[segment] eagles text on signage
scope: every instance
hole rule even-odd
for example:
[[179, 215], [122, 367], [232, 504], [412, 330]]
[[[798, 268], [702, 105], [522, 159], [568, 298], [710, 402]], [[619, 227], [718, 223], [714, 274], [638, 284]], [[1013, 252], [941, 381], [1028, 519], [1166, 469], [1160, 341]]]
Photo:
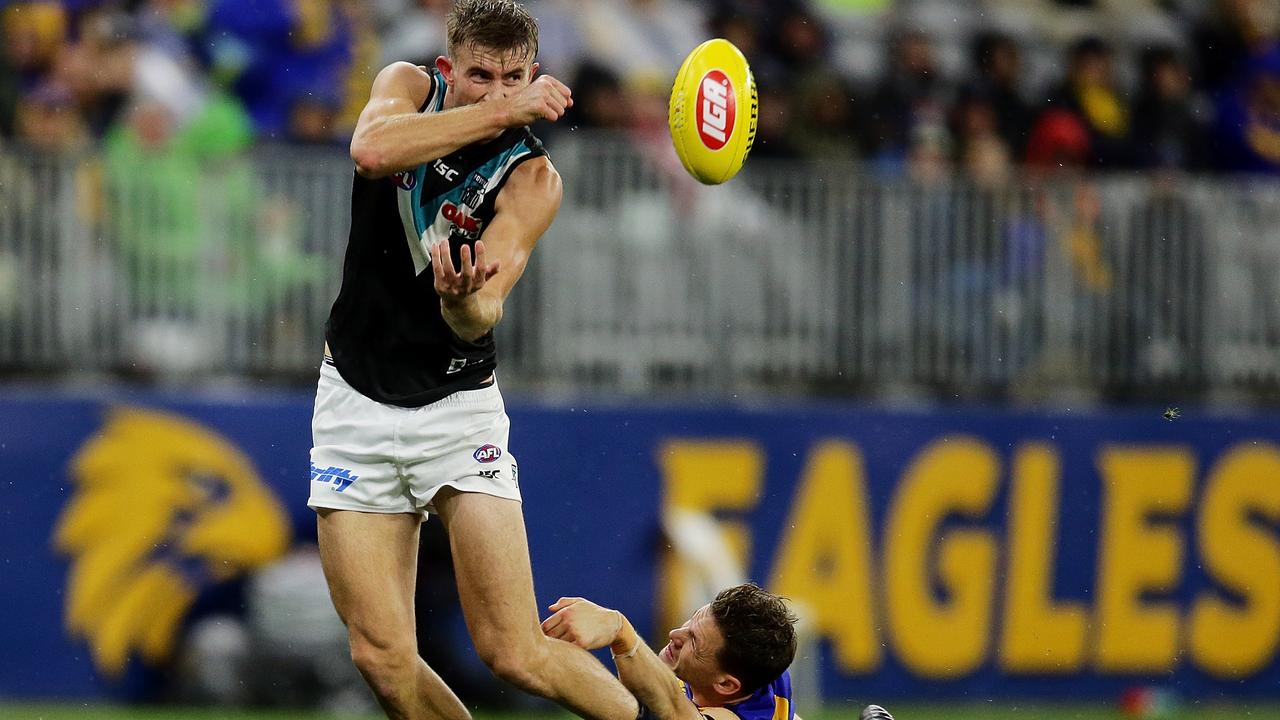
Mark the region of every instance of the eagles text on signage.
[[[803, 603], [843, 673], [876, 672], [891, 652], [915, 676], [932, 679], [962, 678], [992, 665], [1008, 675], [1152, 675], [1170, 672], [1185, 662], [1219, 679], [1245, 679], [1267, 668], [1276, 657], [1280, 623], [1280, 447], [1263, 441], [1244, 441], [1207, 460], [1181, 445], [1096, 445], [1094, 457], [1097, 508], [1087, 511], [1062, 501], [1062, 454], [1051, 442], [1027, 441], [1003, 456], [989, 441], [953, 434], [923, 446], [902, 468], [882, 522], [872, 525], [861, 449], [848, 441], [830, 438], [811, 447], [789, 508], [767, 508], [786, 515], [770, 566], [760, 572], [773, 590]], [[744, 558], [753, 539], [745, 516], [759, 505], [766, 459], [760, 445], [750, 440], [669, 442], [659, 450], [667, 506], [715, 513]], [[1054, 589], [1058, 554], [1082, 553], [1095, 558], [1091, 589], [1068, 599]]]

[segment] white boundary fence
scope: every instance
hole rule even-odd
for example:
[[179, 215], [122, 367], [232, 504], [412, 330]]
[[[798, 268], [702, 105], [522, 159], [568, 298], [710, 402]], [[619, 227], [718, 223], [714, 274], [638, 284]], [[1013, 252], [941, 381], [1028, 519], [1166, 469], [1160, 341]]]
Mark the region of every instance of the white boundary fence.
[[[881, 177], [853, 164], [793, 165], [756, 160], [730, 185], [705, 189], [683, 175], [661, 137], [644, 141], [570, 133], [550, 145], [566, 186], [565, 204], [510, 301], [499, 339], [505, 383], [514, 387], [600, 391], [632, 396], [663, 394], [912, 394], [967, 398], [1113, 395], [1175, 400], [1206, 391], [1237, 399], [1274, 399], [1280, 379], [1280, 185], [1234, 179], [1118, 177], [1040, 181], [1028, 178], [1001, 187]], [[7, 375], [116, 373], [189, 377], [308, 377], [317, 365], [327, 309], [336, 291], [347, 232], [351, 165], [342, 154], [264, 147], [243, 160], [202, 167], [193, 177], [163, 170], [122, 174], [99, 157], [54, 158], [0, 150], [0, 371]]]

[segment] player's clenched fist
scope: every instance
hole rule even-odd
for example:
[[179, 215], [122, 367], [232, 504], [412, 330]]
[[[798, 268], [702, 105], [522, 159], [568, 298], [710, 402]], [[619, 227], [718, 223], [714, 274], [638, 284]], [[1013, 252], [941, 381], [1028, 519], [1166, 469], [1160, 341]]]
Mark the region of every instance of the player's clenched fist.
[[452, 259], [448, 240], [442, 240], [431, 246], [431, 257], [434, 276], [434, 287], [439, 296], [445, 300], [455, 300], [463, 298], [478, 291], [498, 272], [499, 266], [497, 262], [490, 264], [486, 262], [484, 243], [480, 241], [475, 242], [475, 260], [473, 264], [470, 247], [464, 244], [460, 250], [462, 268], [455, 269]]
[[615, 639], [622, 625], [622, 616], [618, 611], [605, 608], [582, 598], [561, 598], [548, 608], [555, 613], [545, 620], [540, 627], [547, 636], [563, 640], [587, 649], [592, 650], [610, 645]]
[[549, 75], [544, 75], [537, 78], [529, 85], [507, 99], [510, 123], [513, 128], [528, 125], [540, 119], [555, 121], [561, 118], [573, 102], [570, 89], [562, 82]]

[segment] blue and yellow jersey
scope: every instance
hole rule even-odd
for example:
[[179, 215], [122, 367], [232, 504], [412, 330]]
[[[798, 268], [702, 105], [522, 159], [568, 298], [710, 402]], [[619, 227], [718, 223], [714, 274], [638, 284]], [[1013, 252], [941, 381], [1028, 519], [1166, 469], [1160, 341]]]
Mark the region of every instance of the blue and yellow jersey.
[[[744, 700], [724, 706], [743, 720], [794, 720], [794, 711], [791, 705], [792, 692], [789, 671], [785, 671], [782, 675]], [[686, 683], [685, 688], [686, 695], [692, 700], [692, 691]]]

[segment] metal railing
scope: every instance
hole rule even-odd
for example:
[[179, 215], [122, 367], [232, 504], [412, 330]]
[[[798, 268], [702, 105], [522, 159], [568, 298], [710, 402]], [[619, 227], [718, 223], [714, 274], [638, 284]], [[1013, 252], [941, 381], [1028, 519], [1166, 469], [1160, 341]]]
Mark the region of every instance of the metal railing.
[[[708, 189], [687, 179], [662, 138], [644, 140], [571, 134], [552, 143], [553, 158], [565, 179], [566, 200], [509, 303], [498, 337], [505, 383], [515, 387], [603, 391], [625, 394], [907, 394], [967, 398], [1097, 396], [1181, 400], [1209, 392], [1274, 402], [1280, 381], [1280, 185], [1257, 181], [1155, 177], [1024, 179], [999, 185], [879, 176], [851, 164], [802, 165], [754, 160], [733, 183]], [[112, 372], [185, 376], [309, 377], [317, 364], [325, 317], [339, 282], [349, 217], [351, 163], [341, 154], [266, 147], [243, 159], [184, 170], [163, 167], [115, 168], [106, 157], [51, 157], [0, 151], [0, 366], [6, 374]]]

